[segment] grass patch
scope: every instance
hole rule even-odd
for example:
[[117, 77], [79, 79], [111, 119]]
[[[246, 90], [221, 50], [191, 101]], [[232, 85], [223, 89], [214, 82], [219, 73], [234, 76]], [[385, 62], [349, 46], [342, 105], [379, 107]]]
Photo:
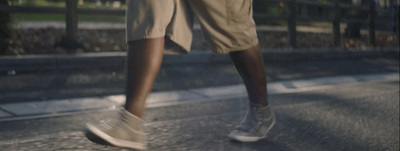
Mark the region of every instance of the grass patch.
[[92, 15], [78, 15], [78, 21], [96, 22], [109, 22], [124, 23], [125, 21], [125, 16], [108, 16]]
[[13, 14], [12, 16], [13, 22], [33, 21], [65, 21], [65, 15], [59, 14], [40, 14], [24, 13], [20, 13], [18, 14]]
[[54, 1], [38, 0], [25, 0], [21, 2], [23, 3], [19, 3], [18, 0], [10, 0], [10, 5], [15, 6], [46, 6], [61, 7], [65, 7], [65, 1]]
[[[14, 13], [16, 14], [12, 14], [12, 21], [15, 22], [33, 21], [34, 22], [57, 21], [65, 22], [66, 16], [65, 18], [65, 14], [61, 14], [39, 13]], [[16, 0], [10, 0], [10, 5], [15, 6], [29, 6], [33, 7], [37, 6], [52, 7], [61, 7], [65, 8], [66, 4], [64, 0], [60, 1], [38, 0], [25, 0], [20, 3]], [[125, 22], [125, 17], [123, 16], [118, 16], [96, 15], [79, 15], [78, 13], [78, 21], [95, 22], [121, 22], [121, 23]], [[125, 9], [125, 5], [121, 5], [121, 7], [119, 8], [113, 8], [104, 4], [100, 6], [97, 6], [96, 3], [92, 2], [86, 2], [81, 5], [78, 5], [78, 8], [90, 8], [94, 9], [98, 8], [107, 9]]]
[[[14, 22], [35, 21], [34, 22], [56, 21], [65, 22], [65, 15], [61, 14], [40, 14], [24, 13], [21, 13], [12, 15], [13, 21]], [[125, 17], [123, 16], [115, 16], [87, 15], [78, 15], [78, 21], [93, 22], [118, 22], [122, 23], [125, 22]]]
[[[40, 0], [25, 0], [21, 2], [23, 3], [19, 3], [18, 0], [11, 0], [10, 3], [11, 6], [31, 6], [33, 7], [38, 6], [42, 6], [61, 7], [66, 7], [66, 4], [64, 0], [60, 1], [56, 1]], [[97, 2], [85, 2], [82, 4], [78, 4], [78, 8], [96, 8], [115, 9], [125, 9], [126, 7], [126, 5], [122, 3], [120, 8], [114, 8], [110, 7], [110, 3], [108, 7], [106, 4], [103, 4], [99, 6], [95, 3]]]

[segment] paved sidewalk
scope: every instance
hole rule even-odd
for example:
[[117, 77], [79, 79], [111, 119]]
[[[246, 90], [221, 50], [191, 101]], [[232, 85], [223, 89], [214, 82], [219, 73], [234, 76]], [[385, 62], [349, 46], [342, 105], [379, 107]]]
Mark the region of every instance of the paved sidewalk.
[[[145, 124], [145, 130], [148, 135], [148, 145], [150, 151], [206, 151], [210, 150], [231, 151], [294, 151], [302, 150], [315, 151], [359, 150], [368, 151], [384, 150], [389, 151], [399, 151], [399, 129], [399, 84], [398, 73], [394, 74], [389, 73], [381, 75], [371, 75], [348, 77], [337, 77], [308, 80], [273, 83], [286, 90], [270, 94], [271, 104], [276, 114], [277, 120], [276, 124], [266, 138], [256, 143], [241, 143], [228, 140], [227, 135], [239, 122], [246, 108], [246, 100], [245, 96], [237, 98], [221, 97], [217, 100], [209, 99], [190, 102], [180, 101], [157, 106], [148, 106]], [[5, 151], [46, 150], [81, 151], [85, 150], [102, 151], [125, 151], [129, 149], [112, 147], [86, 131], [84, 124], [102, 119], [112, 119], [118, 116], [114, 110], [95, 110], [86, 112], [80, 112], [66, 116], [48, 117], [21, 120], [5, 121], [0, 122], [0, 148]]]
[[[124, 104], [124, 95], [112, 95], [108, 96], [68, 99], [63, 100], [31, 101], [19, 103], [0, 104], [0, 121], [9, 121], [35, 118], [39, 118], [57, 116], [79, 112], [97, 110], [113, 110]], [[150, 108], [168, 106], [172, 104], [176, 104], [209, 100], [223, 100], [241, 98], [246, 97], [246, 91], [244, 85], [241, 84], [237, 85], [193, 89], [185, 90], [181, 90], [158, 92], [151, 93], [147, 101], [147, 107]], [[320, 89], [326, 87], [345, 84], [381, 80], [398, 80], [400, 74], [396, 73], [388, 73], [384, 74], [361, 75], [353, 76], [348, 76], [328, 77], [303, 80], [297, 80], [274, 82], [268, 84], [268, 90], [269, 94], [279, 94], [299, 92]]]

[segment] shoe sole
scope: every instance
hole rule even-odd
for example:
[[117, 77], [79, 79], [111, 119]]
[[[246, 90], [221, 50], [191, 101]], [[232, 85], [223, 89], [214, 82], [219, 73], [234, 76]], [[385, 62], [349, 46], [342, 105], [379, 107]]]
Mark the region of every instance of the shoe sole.
[[114, 138], [107, 134], [102, 131], [96, 127], [91, 125], [92, 124], [86, 124], [86, 126], [92, 133], [101, 138], [107, 142], [115, 146], [119, 147], [135, 149], [142, 150], [147, 150], [147, 147], [141, 143], [132, 142], [124, 140]]
[[266, 135], [272, 128], [275, 124], [275, 118], [274, 118], [272, 123], [268, 128], [264, 135], [261, 137], [249, 136], [233, 135], [229, 134], [231, 135], [228, 135], [229, 138], [237, 141], [244, 142], [255, 142], [262, 139], [266, 137]]

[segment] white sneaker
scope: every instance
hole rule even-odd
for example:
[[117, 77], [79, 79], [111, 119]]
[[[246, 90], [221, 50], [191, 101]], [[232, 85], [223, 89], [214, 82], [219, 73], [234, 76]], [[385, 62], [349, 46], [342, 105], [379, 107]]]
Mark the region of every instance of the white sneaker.
[[123, 109], [119, 121], [115, 123], [105, 122], [100, 123], [95, 125], [87, 123], [86, 125], [89, 130], [94, 134], [101, 138], [107, 142], [115, 146], [120, 147], [136, 149], [141, 150], [147, 150], [146, 143], [146, 139], [145, 134], [143, 131], [143, 120]]
[[242, 142], [254, 142], [264, 138], [269, 130], [272, 128], [275, 123], [275, 119], [274, 114], [270, 107], [270, 106], [263, 107], [253, 104], [249, 104], [249, 107], [247, 112], [244, 118], [238, 128], [236, 129], [228, 135], [229, 138], [235, 140]]

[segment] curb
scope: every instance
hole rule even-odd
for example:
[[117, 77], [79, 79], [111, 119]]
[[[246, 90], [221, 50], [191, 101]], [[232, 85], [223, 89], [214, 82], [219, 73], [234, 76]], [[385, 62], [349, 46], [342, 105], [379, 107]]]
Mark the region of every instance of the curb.
[[[125, 95], [112, 95], [108, 96], [68, 99], [45, 101], [28, 102], [16, 103], [0, 104], [0, 122], [39, 118], [53, 117], [57, 116], [70, 115], [76, 113], [95, 111], [112, 110], [118, 109], [125, 101]], [[233, 108], [237, 109], [241, 107], [242, 102], [247, 100], [247, 94], [243, 84], [237, 85], [181, 90], [158, 92], [151, 93], [146, 102], [146, 106], [147, 110], [167, 111], [171, 113], [177, 110], [184, 110], [188, 111], [198, 109], [198, 105], [219, 104], [225, 108], [228, 103]], [[399, 80], [399, 73], [394, 73], [372, 74], [364, 75], [327, 77], [304, 80], [293, 80], [268, 83], [268, 95], [280, 94], [296, 93], [322, 89], [331, 87], [337, 85], [342, 85], [362, 82], [389, 81]], [[146, 118], [161, 120], [171, 118], [163, 115], [148, 114]], [[176, 116], [185, 116], [180, 114], [176, 114]], [[237, 103], [229, 103], [233, 101]], [[209, 112], [213, 112], [211, 109]]]
[[[125, 66], [126, 58], [126, 52], [105, 52], [103, 53], [92, 53], [64, 55], [41, 55], [7, 56], [0, 56], [0, 74], [14, 74], [17, 72], [33, 72], [42, 71], [63, 70], [86, 69], [106, 69], [121, 68]], [[355, 59], [359, 58], [383, 56], [388, 57], [399, 57], [399, 48], [390, 48], [388, 49], [356, 50], [332, 49], [263, 49], [262, 52], [265, 62], [273, 63], [286, 62], [313, 61], [339, 60], [348, 59]], [[200, 64], [229, 63], [230, 61], [229, 55], [223, 54], [215, 54], [210, 51], [200, 50], [193, 50], [192, 52], [186, 55], [171, 55], [165, 54], [162, 65], [164, 66], [173, 65], [187, 65]]]

